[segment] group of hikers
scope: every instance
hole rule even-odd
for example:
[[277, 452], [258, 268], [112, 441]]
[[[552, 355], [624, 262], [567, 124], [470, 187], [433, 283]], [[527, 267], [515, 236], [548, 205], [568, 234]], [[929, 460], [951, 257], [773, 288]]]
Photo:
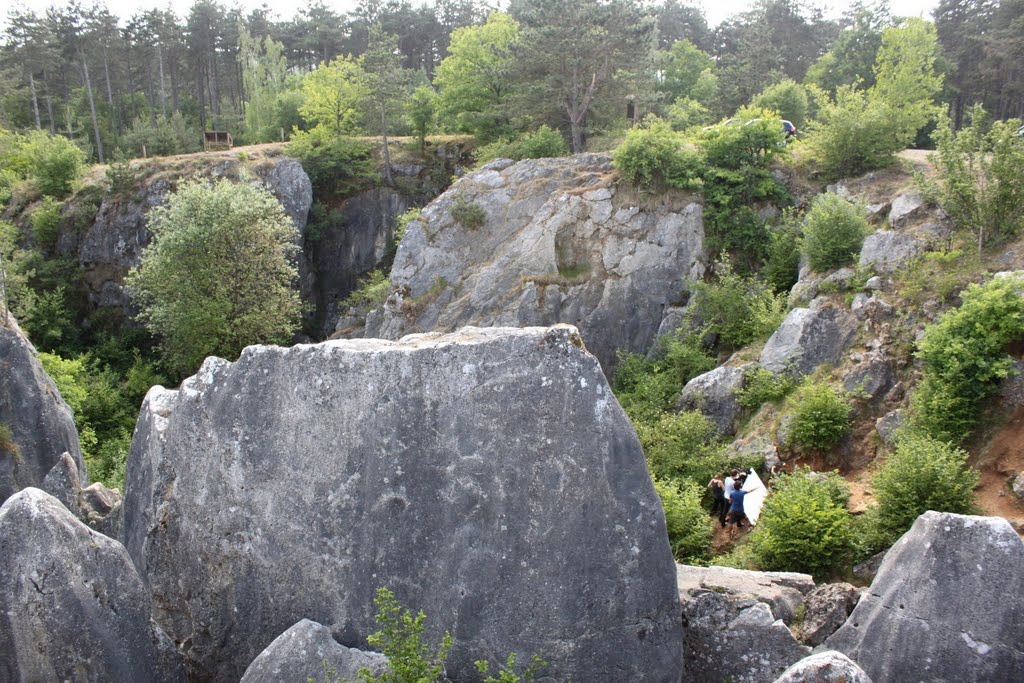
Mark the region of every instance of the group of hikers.
[[[722, 528], [728, 527], [730, 538], [735, 537], [736, 531], [741, 528], [753, 525], [744, 506], [744, 500], [749, 493], [765, 488], [759, 477], [751, 470], [749, 474], [734, 468], [723, 478], [724, 473], [718, 473], [712, 478], [707, 487], [711, 491], [713, 498], [712, 516], [717, 516]], [[751, 485], [747, 487], [748, 479]]]

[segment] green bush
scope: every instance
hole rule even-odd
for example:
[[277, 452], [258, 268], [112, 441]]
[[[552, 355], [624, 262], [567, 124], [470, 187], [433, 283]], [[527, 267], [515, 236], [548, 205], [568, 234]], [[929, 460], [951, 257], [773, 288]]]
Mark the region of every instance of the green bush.
[[836, 194], [830, 192], [816, 196], [805, 218], [803, 229], [804, 234], [803, 249], [811, 269], [818, 272], [822, 272], [851, 264], [861, 247], [869, 229], [864, 213], [860, 208]]
[[202, 133], [198, 127], [190, 127], [180, 112], [175, 112], [169, 117], [157, 116], [155, 125], [146, 117], [137, 117], [122, 139], [122, 146], [130, 157], [142, 157], [144, 147], [146, 156], [164, 156], [197, 152], [201, 147]]
[[978, 410], [983, 401], [995, 391], [999, 382], [1009, 374], [1013, 361], [1005, 349], [1009, 344], [1024, 337], [1024, 282], [1020, 277], [996, 277], [983, 285], [972, 284], [961, 294], [962, 302], [960, 308], [945, 313], [936, 324], [927, 327], [918, 346], [917, 357], [923, 362], [923, 381], [916, 387], [911, 396], [912, 420], [922, 431], [942, 440], [960, 441], [968, 435], [976, 423]]
[[978, 105], [971, 112], [971, 124], [954, 133], [947, 118], [934, 133], [938, 151], [931, 158], [937, 172], [931, 179], [920, 178], [924, 194], [938, 203], [958, 228], [976, 234], [979, 250], [987, 243], [995, 244], [1018, 235], [1024, 230], [1024, 140], [1016, 134], [1021, 120], [996, 121], [987, 130], [983, 125], [985, 111]]
[[689, 479], [681, 480], [656, 478], [654, 480], [654, 487], [660, 498], [664, 509], [669, 540], [674, 556], [677, 561], [687, 564], [701, 564], [708, 561], [712, 534], [712, 520], [701, 503], [703, 487]]
[[35, 178], [39, 189], [43, 194], [58, 198], [62, 198], [71, 192], [72, 184], [83, 174], [86, 157], [79, 147], [65, 137], [36, 130], [29, 133], [22, 148], [22, 153], [27, 163], [27, 174]]
[[756, 109], [767, 110], [775, 112], [782, 118], [788, 120], [794, 124], [798, 130], [802, 128], [807, 116], [809, 103], [806, 89], [800, 84], [790, 79], [785, 79], [780, 82], [767, 87], [752, 99], [751, 106]]
[[796, 219], [791, 211], [787, 209], [783, 213], [783, 217], [779, 224], [768, 229], [768, 242], [765, 262], [760, 274], [766, 283], [775, 293], [788, 294], [799, 278], [800, 245], [799, 238], [801, 230], [800, 222]]
[[704, 334], [717, 334], [717, 344], [724, 349], [738, 349], [755, 340], [769, 336], [783, 320], [786, 305], [785, 296], [773, 294], [761, 281], [734, 273], [727, 262], [718, 262], [715, 267], [718, 274], [716, 279], [710, 282], [697, 282], [692, 284], [693, 292], [688, 314], [695, 325], [700, 325]]
[[705, 167], [700, 152], [691, 146], [664, 121], [656, 118], [648, 118], [643, 127], [637, 127], [628, 131], [625, 141], [612, 152], [613, 164], [626, 180], [637, 185], [653, 188], [672, 188], [688, 190], [696, 190], [702, 186], [701, 176]]
[[892, 541], [907, 530], [922, 513], [928, 510], [965, 514], [973, 510], [973, 490], [979, 479], [978, 473], [967, 465], [968, 453], [950, 444], [920, 433], [907, 432], [898, 441], [896, 447], [874, 479], [872, 484], [878, 504], [878, 522], [880, 530]]
[[712, 126], [700, 132], [697, 141], [708, 165], [737, 170], [746, 167], [764, 168], [780, 152], [785, 149], [785, 139], [780, 116], [757, 109], [745, 108], [739, 111], [731, 123]]
[[295, 131], [286, 149], [289, 155], [299, 159], [313, 186], [315, 195], [322, 197], [330, 196], [342, 198], [372, 186], [380, 180], [370, 146], [363, 142], [350, 138], [331, 136], [319, 128], [309, 132]]
[[371, 309], [383, 305], [390, 291], [390, 281], [388, 276], [382, 269], [376, 269], [371, 271], [362, 278], [358, 287], [354, 290], [344, 299], [339, 303], [339, 311], [344, 312], [351, 308], [362, 309]]
[[655, 424], [642, 424], [637, 426], [637, 431], [653, 476], [665, 479], [679, 479], [688, 478], [697, 482], [707, 482], [718, 472], [722, 471], [729, 464], [728, 455], [719, 439], [717, 427], [705, 416], [698, 411], [686, 411], [679, 413], [664, 413]]
[[846, 563], [853, 548], [851, 517], [844, 505], [835, 501], [835, 490], [807, 471], [783, 474], [776, 477], [773, 495], [767, 498], [759, 521], [751, 535], [751, 544], [756, 563], [761, 569], [805, 572], [814, 575], [817, 580], [827, 579], [831, 573]]
[[512, 140], [501, 139], [478, 148], [475, 156], [479, 165], [498, 158], [504, 158], [516, 160], [544, 158], [565, 156], [568, 152], [568, 147], [563, 136], [557, 131], [543, 124], [535, 131], [522, 134]]
[[55, 246], [59, 236], [63, 203], [47, 195], [33, 211], [30, 217], [34, 240], [44, 250], [52, 250]]
[[665, 411], [670, 410], [678, 393], [689, 379], [715, 367], [715, 360], [704, 348], [699, 335], [691, 333], [684, 334], [678, 333], [660, 338], [652, 360], [640, 354], [619, 354], [612, 380], [613, 392], [635, 425], [655, 423]]
[[13, 433], [11, 429], [6, 423], [0, 422], [0, 454], [13, 455], [17, 453], [17, 445], [13, 439]]
[[449, 633], [445, 633], [436, 651], [423, 641], [425, 615], [422, 610], [415, 615], [400, 605], [392, 592], [384, 586], [376, 591], [375, 602], [377, 609], [376, 621], [380, 629], [367, 637], [369, 645], [379, 649], [388, 659], [389, 668], [377, 676], [364, 667], [357, 675], [362, 683], [430, 683], [441, 680], [445, 667], [445, 662], [452, 645], [452, 639]]
[[483, 226], [486, 221], [487, 216], [482, 206], [473, 202], [467, 201], [462, 195], [458, 195], [453, 200], [449, 208], [449, 213], [453, 220], [464, 227], [469, 230], [476, 230]]
[[817, 382], [808, 377], [800, 386], [790, 402], [787, 413], [790, 418], [789, 439], [798, 451], [823, 452], [835, 445], [848, 434], [851, 428], [851, 407], [847, 399], [825, 382]]
[[496, 676], [489, 675], [490, 665], [486, 660], [478, 660], [474, 662], [478, 672], [486, 675], [482, 683], [525, 683], [535, 680], [541, 669], [549, 665], [539, 655], [532, 656], [530, 665], [520, 674], [516, 672], [517, 654], [513, 652], [509, 654], [504, 664], [499, 669]]
[[793, 379], [786, 375], [777, 375], [763, 368], [755, 367], [745, 371], [742, 388], [736, 392], [738, 402], [742, 406], [749, 409], [755, 409], [767, 402], [776, 402], [786, 397], [794, 387]]

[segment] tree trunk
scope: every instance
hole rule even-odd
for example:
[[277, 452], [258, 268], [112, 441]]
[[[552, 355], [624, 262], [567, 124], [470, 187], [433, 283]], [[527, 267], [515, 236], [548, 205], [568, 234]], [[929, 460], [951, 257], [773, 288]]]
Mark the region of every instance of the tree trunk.
[[53, 107], [52, 98], [47, 92], [46, 99], [47, 108], [49, 123], [49, 130], [51, 134], [55, 134], [55, 121]]
[[123, 127], [119, 108], [115, 108], [112, 92], [112, 88], [109, 70], [109, 62], [107, 48], [103, 49], [103, 59], [108, 103], [111, 113], [115, 118], [116, 128], [118, 136], [123, 132]]
[[220, 95], [218, 77], [216, 50], [211, 48], [211, 62], [212, 68], [210, 71], [210, 84], [211, 110], [215, 116], [219, 117], [220, 113]]
[[29, 75], [30, 89], [36, 129], [41, 129], [41, 122], [35, 85], [33, 74], [32, 74], [30, 70]]
[[158, 44], [157, 51], [158, 51], [159, 73], [159, 82], [160, 94], [161, 110], [163, 118], [167, 119], [166, 93], [165, 84], [164, 65], [162, 49]]
[[395, 184], [392, 174], [387, 131], [387, 124], [386, 107], [381, 106], [381, 127], [383, 142], [385, 181], [388, 187], [394, 188]]
[[95, 138], [98, 159], [100, 164], [105, 163], [102, 142], [99, 130], [92, 88], [87, 65], [84, 55], [81, 55], [81, 62], [86, 88]]

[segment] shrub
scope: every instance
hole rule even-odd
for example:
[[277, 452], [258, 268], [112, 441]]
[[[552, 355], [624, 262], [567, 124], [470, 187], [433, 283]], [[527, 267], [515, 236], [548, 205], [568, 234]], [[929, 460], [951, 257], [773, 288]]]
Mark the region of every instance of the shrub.
[[543, 124], [535, 131], [525, 133], [510, 141], [502, 139], [480, 147], [476, 153], [477, 164], [483, 164], [494, 159], [503, 158], [516, 160], [544, 158], [565, 156], [568, 152], [568, 147], [563, 136], [557, 131]]
[[37, 244], [45, 250], [52, 250], [56, 245], [60, 231], [62, 203], [48, 196], [31, 212], [30, 220], [34, 238]]
[[65, 137], [36, 130], [29, 133], [22, 149], [22, 153], [27, 163], [27, 171], [30, 176], [34, 177], [39, 189], [43, 194], [58, 198], [62, 198], [71, 192], [72, 183], [80, 177], [83, 171], [86, 158], [81, 149], [73, 142]]
[[968, 453], [950, 444], [920, 433], [907, 432], [899, 439], [895, 449], [873, 480], [873, 487], [878, 504], [878, 522], [880, 530], [892, 541], [909, 528], [920, 514], [928, 510], [957, 513], [968, 513], [972, 510], [973, 490], [979, 479], [978, 472], [967, 466]]
[[400, 605], [392, 592], [384, 586], [376, 590], [375, 603], [377, 609], [376, 622], [381, 629], [367, 637], [369, 645], [379, 649], [388, 658], [389, 668], [377, 676], [365, 668], [358, 671], [359, 680], [365, 683], [408, 683], [414, 681], [424, 683], [442, 680], [445, 662], [452, 645], [452, 639], [449, 633], [445, 633], [436, 651], [423, 642], [425, 615], [421, 609], [415, 616]]
[[660, 498], [664, 509], [669, 540], [676, 560], [688, 564], [699, 564], [707, 561], [709, 555], [712, 532], [712, 520], [701, 503], [703, 488], [692, 480], [661, 479], [656, 477], [654, 481], [654, 487]]
[[809, 102], [806, 89], [801, 85], [790, 79], [786, 79], [780, 82], [767, 87], [752, 99], [751, 104], [753, 108], [777, 112], [781, 118], [791, 121], [796, 126], [798, 130], [802, 128], [807, 115]]
[[193, 372], [205, 356], [215, 355], [234, 359], [244, 346], [256, 343], [288, 343], [299, 322], [300, 302], [293, 284], [298, 275], [291, 257], [294, 251], [294, 228], [279, 203], [269, 191], [244, 182], [236, 184], [224, 179], [212, 185], [196, 180], [184, 182], [149, 214], [149, 224], [154, 236], [139, 265], [128, 277], [129, 290], [140, 309], [139, 317], [152, 332], [161, 337], [163, 350], [170, 367], [181, 373]]
[[123, 147], [130, 152], [129, 156], [139, 157], [143, 155], [143, 147], [147, 156], [162, 156], [193, 153], [201, 148], [202, 132], [197, 128], [190, 127], [180, 112], [175, 112], [169, 117], [157, 116], [155, 126], [148, 118], [142, 117], [136, 118], [122, 140]]
[[500, 667], [496, 676], [489, 675], [490, 663], [484, 660], [478, 660], [474, 662], [478, 672], [482, 674], [487, 674], [482, 683], [524, 683], [535, 680], [541, 669], [548, 665], [538, 654], [532, 656], [530, 665], [520, 674], [516, 673], [517, 654], [513, 652], [509, 654], [504, 665]]
[[790, 210], [785, 210], [781, 223], [768, 229], [768, 242], [765, 263], [760, 274], [766, 283], [775, 293], [788, 294], [799, 278], [800, 245], [799, 241], [800, 224]]
[[850, 515], [844, 505], [836, 502], [834, 492], [809, 472], [801, 471], [790, 475], [782, 474], [777, 478], [773, 495], [767, 498], [759, 521], [751, 535], [752, 552], [761, 569], [794, 571], [810, 573], [820, 580], [826, 579], [830, 573], [846, 562], [853, 548], [853, 539]]
[[390, 292], [390, 281], [388, 275], [382, 270], [376, 269], [371, 271], [361, 279], [358, 287], [351, 292], [339, 305], [339, 311], [345, 311], [351, 308], [362, 309], [370, 309], [382, 305]]
[[849, 433], [851, 426], [851, 406], [843, 395], [824, 382], [816, 382], [808, 377], [801, 385], [791, 400], [788, 413], [791, 418], [789, 436], [797, 450], [819, 452], [827, 451]]
[[781, 118], [777, 115], [751, 108], [742, 108], [731, 123], [713, 126], [701, 132], [697, 139], [698, 143], [708, 164], [722, 168], [737, 170], [748, 166], [764, 168], [779, 152], [785, 149], [785, 139], [782, 127]]
[[745, 371], [742, 388], [737, 391], [737, 399], [740, 405], [749, 409], [755, 409], [767, 402], [777, 402], [789, 394], [794, 386], [793, 380], [786, 375], [777, 375], [763, 368], [756, 367]]
[[727, 262], [719, 262], [716, 266], [718, 277], [713, 282], [697, 282], [693, 284], [693, 297], [688, 311], [691, 321], [701, 326], [703, 333], [717, 335], [717, 344], [726, 349], [734, 349], [742, 347], [755, 340], [770, 335], [782, 321], [786, 305], [784, 296], [774, 294], [760, 282], [752, 278], [735, 274]]
[[705, 165], [699, 151], [687, 145], [682, 137], [673, 131], [668, 123], [656, 118], [649, 118], [643, 126], [629, 130], [623, 143], [612, 152], [613, 163], [626, 180], [635, 184], [652, 188], [672, 188], [690, 190], [698, 189], [702, 186], [701, 177]]
[[923, 362], [923, 379], [911, 396], [912, 420], [922, 431], [940, 439], [958, 441], [966, 437], [974, 426], [980, 403], [995, 391], [999, 381], [1008, 376], [1013, 361], [1006, 351], [1007, 345], [1024, 337], [1024, 281], [1018, 277], [994, 278], [982, 286], [973, 283], [962, 294], [962, 304], [959, 309], [945, 313], [936, 324], [927, 327], [918, 346], [917, 357]]
[[0, 422], [0, 454], [4, 454], [13, 455], [17, 453], [17, 445], [13, 439], [13, 433], [11, 429], [6, 423]]
[[859, 252], [869, 228], [863, 210], [836, 194], [830, 192], [816, 196], [805, 218], [803, 230], [804, 234], [803, 249], [812, 270], [822, 272], [847, 265], [853, 262], [855, 254]]
[[728, 457], [723, 445], [719, 440], [717, 427], [705, 416], [698, 411], [686, 411], [679, 413], [664, 413], [655, 424], [638, 426], [638, 434], [653, 476], [666, 479], [679, 479], [688, 478], [697, 482], [707, 482], [718, 472], [722, 471], [728, 463]]
[[368, 144], [354, 139], [330, 135], [322, 127], [309, 132], [294, 131], [286, 152], [299, 160], [310, 179], [316, 196], [345, 197], [378, 183], [380, 178]]
[[716, 362], [704, 348], [699, 335], [678, 333], [660, 338], [653, 360], [639, 354], [620, 354], [612, 380], [613, 389], [618, 400], [633, 422], [638, 425], [656, 422], [664, 412], [670, 409], [676, 396], [689, 379], [713, 368]]
[[458, 195], [453, 200], [449, 208], [449, 213], [453, 220], [464, 227], [469, 230], [475, 230], [483, 226], [486, 221], [487, 215], [483, 208], [478, 204], [466, 200], [462, 195]]

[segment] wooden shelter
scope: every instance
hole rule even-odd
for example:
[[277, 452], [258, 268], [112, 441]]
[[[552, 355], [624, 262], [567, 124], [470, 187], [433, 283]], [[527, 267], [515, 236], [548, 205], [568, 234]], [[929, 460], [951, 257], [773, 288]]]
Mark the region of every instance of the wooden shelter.
[[233, 145], [233, 140], [231, 134], [226, 131], [204, 131], [203, 150], [208, 151], [212, 149], [231, 149]]

